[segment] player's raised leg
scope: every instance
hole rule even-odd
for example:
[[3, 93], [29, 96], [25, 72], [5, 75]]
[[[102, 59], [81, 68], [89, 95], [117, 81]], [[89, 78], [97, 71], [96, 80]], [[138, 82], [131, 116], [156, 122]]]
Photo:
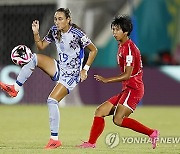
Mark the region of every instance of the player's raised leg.
[[0, 87], [12, 97], [16, 97], [18, 93], [20, 88], [31, 74], [32, 74], [33, 71], [37, 65], [37, 55], [35, 54], [33, 54], [32, 58], [29, 63], [23, 66], [20, 72], [14, 85], [11, 85], [5, 84], [1, 82], [0, 83]]
[[40, 54], [33, 54], [32, 58], [29, 63], [23, 66], [20, 72], [14, 85], [10, 85], [0, 82], [0, 85], [1, 89], [8, 93], [11, 97], [16, 97], [20, 89], [20, 88], [26, 81], [31, 75], [37, 66], [45, 72], [50, 76], [52, 77], [55, 73], [56, 69], [54, 59], [51, 58], [47, 56]]
[[58, 83], [53, 90], [50, 95], [47, 101], [49, 112], [49, 118], [50, 128], [51, 134], [50, 139], [48, 143], [45, 147], [45, 149], [54, 149], [62, 145], [62, 142], [58, 139], [58, 135], [60, 122], [60, 114], [58, 106], [59, 105], [59, 101], [67, 95], [68, 93], [67, 89], [62, 85], [63, 84]]

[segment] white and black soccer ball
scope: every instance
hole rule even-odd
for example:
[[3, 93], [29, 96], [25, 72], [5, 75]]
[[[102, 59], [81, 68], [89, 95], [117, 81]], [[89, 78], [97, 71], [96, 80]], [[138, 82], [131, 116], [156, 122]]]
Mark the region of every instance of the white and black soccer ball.
[[19, 45], [15, 47], [14, 47], [12, 51], [11, 52], [11, 58], [13, 62], [17, 65], [22, 66], [26, 64], [31, 60], [32, 56], [33, 55], [31, 51], [27, 46], [23, 45]]

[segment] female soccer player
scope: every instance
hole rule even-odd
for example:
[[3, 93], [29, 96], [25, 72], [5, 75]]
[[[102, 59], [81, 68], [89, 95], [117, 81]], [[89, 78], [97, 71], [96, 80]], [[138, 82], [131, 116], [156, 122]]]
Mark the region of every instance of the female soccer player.
[[93, 123], [91, 129], [90, 133], [89, 140], [78, 146], [82, 148], [95, 148], [95, 144], [99, 136], [100, 136], [104, 129], [105, 124], [104, 117], [111, 115], [113, 115], [113, 120], [114, 124], [120, 127], [128, 128], [140, 133], [147, 135], [151, 138], [153, 148], [155, 148], [157, 139], [159, 135], [158, 131], [147, 127], [135, 120], [129, 117], [130, 114], [133, 113], [137, 105], [142, 98], [144, 94], [144, 85], [142, 79], [143, 74], [141, 56], [139, 50], [133, 42], [129, 37], [133, 27], [131, 20], [128, 16], [118, 16], [112, 21], [111, 26], [112, 31], [113, 35], [119, 44], [119, 48], [117, 54], [117, 61], [119, 66], [122, 73], [119, 75], [112, 77], [106, 78], [99, 75], [94, 75], [94, 78], [98, 81], [105, 83], [122, 82], [122, 92], [112, 97], [106, 101], [102, 104], [96, 109]]
[[[0, 87], [5, 91], [12, 97], [16, 97], [20, 88], [25, 82], [29, 78], [36, 66], [38, 67], [48, 74], [53, 80], [58, 82], [50, 94], [47, 100], [48, 107], [49, 111], [49, 116], [51, 135], [50, 139], [48, 143], [45, 147], [47, 149], [53, 149], [58, 147], [62, 145], [61, 141], [58, 139], [58, 135], [60, 116], [59, 112], [58, 103], [81, 81], [86, 80], [88, 71], [97, 53], [97, 49], [95, 46], [82, 30], [79, 27], [72, 23], [70, 10], [67, 8], [60, 8], [55, 12], [54, 17], [54, 21], [55, 25], [51, 27], [49, 31], [45, 37], [41, 40], [39, 33], [39, 21], [35, 20], [32, 24], [32, 29], [34, 36], [35, 43], [38, 49], [41, 50], [45, 49], [50, 43], [54, 41], [59, 55], [59, 61], [45, 55], [39, 54], [34, 54], [31, 60], [28, 64], [24, 65], [21, 70], [14, 85], [8, 85], [1, 82]], [[84, 48], [87, 47], [90, 51], [86, 64], [82, 70], [82, 64], [84, 56]]]

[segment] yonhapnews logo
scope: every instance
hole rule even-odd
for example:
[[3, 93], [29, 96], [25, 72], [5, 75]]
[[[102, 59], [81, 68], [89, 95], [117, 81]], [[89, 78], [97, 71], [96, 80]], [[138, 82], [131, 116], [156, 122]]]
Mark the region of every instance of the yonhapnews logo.
[[[151, 139], [149, 137], [143, 136], [145, 137], [129, 136], [121, 136], [116, 132], [110, 132], [112, 133], [108, 133], [105, 138], [105, 142], [106, 144], [109, 148], [113, 148], [119, 145], [120, 144], [151, 144]], [[162, 136], [158, 138], [157, 139], [157, 143], [160, 144], [180, 144], [180, 136]]]

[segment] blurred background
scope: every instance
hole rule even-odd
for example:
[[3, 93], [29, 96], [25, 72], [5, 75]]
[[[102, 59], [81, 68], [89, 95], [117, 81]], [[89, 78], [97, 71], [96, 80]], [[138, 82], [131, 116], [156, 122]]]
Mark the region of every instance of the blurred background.
[[[70, 105], [85, 105], [100, 104], [110, 97], [121, 91], [121, 83], [104, 84], [96, 82], [93, 78], [94, 74], [103, 75], [107, 77], [119, 74], [116, 60], [117, 44], [111, 33], [110, 24], [114, 16], [120, 14], [127, 14], [131, 16], [134, 27], [131, 37], [141, 51], [144, 69], [145, 96], [139, 105], [179, 105], [180, 95], [179, 97], [180, 85], [180, 0], [30, 0], [0, 0], [0, 60], [0, 81], [10, 84], [13, 84], [21, 68], [12, 63], [10, 56], [11, 50], [16, 46], [20, 44], [24, 44], [31, 48], [34, 53], [39, 53], [35, 46], [31, 26], [32, 21], [36, 19], [40, 20], [40, 35], [42, 39], [53, 24], [53, 18], [55, 10], [61, 7], [69, 7], [72, 13], [72, 21], [82, 28], [98, 48], [98, 54], [89, 72], [89, 76], [87, 80], [76, 87], [73, 92], [66, 97], [60, 104], [61, 106]], [[55, 83], [45, 74], [40, 69], [36, 69], [34, 73], [24, 85], [16, 98], [10, 98], [2, 91], [0, 91], [0, 104], [44, 104]], [[53, 43], [42, 53], [56, 58], [56, 49]], [[88, 55], [88, 51], [86, 51], [86, 56]]]

